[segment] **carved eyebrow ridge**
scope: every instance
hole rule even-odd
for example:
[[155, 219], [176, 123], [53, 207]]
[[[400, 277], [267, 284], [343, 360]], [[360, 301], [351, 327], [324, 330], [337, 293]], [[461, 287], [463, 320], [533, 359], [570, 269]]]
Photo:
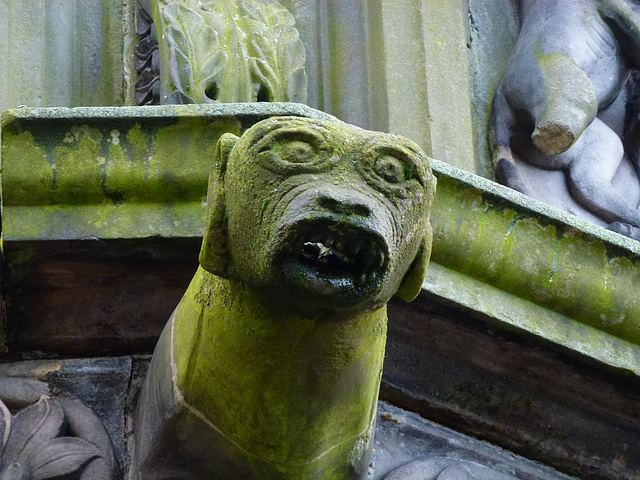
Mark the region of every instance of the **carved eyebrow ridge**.
[[388, 145], [381, 142], [385, 138], [381, 137], [375, 137], [373, 142], [371, 142], [365, 147], [370, 154], [376, 154], [379, 156], [383, 156], [387, 155], [396, 158], [401, 161], [409, 164], [412, 168], [412, 178], [418, 181], [423, 188], [426, 188], [425, 174], [421, 171], [420, 167], [422, 158], [421, 155], [409, 146], [401, 145]]

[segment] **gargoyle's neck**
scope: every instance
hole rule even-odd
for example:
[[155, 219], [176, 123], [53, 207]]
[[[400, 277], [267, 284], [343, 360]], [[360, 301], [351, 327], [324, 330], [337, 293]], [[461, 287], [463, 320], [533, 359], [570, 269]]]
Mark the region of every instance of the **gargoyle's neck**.
[[337, 455], [359, 457], [357, 450], [367, 449], [372, 429], [382, 368], [386, 335], [386, 308], [341, 321], [325, 321], [284, 314], [276, 318], [263, 307], [252, 292], [237, 284], [214, 276], [200, 268], [176, 312], [173, 328], [173, 354], [176, 385], [186, 401], [239, 447], [264, 460], [292, 464], [307, 464]]

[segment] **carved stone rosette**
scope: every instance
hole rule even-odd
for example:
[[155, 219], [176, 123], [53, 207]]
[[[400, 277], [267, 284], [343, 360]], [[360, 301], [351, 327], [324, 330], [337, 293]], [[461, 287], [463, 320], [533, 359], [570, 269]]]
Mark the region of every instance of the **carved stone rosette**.
[[109, 437], [101, 422], [89, 408], [73, 397], [50, 393], [48, 385], [40, 381], [17, 378], [1, 377], [0, 382], [0, 480], [115, 480], [119, 471], [112, 449]]

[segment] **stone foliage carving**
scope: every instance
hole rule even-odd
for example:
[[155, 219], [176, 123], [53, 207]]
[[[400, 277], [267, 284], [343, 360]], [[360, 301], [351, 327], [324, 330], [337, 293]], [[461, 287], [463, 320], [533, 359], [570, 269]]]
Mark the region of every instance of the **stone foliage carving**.
[[629, 122], [628, 110], [637, 109], [637, 99], [624, 88], [631, 71], [640, 67], [640, 5], [634, 0], [574, 0], [559, 2], [552, 0], [519, 0], [521, 30], [507, 67], [494, 96], [491, 115], [491, 139], [497, 180], [515, 189], [604, 225], [615, 221], [640, 227], [638, 164], [628, 160], [639, 155], [631, 143], [625, 141], [625, 122]]
[[256, 124], [239, 138], [227, 133], [219, 141], [209, 184], [208, 217], [198, 272], [164, 330], [153, 358], [136, 414], [132, 479], [152, 479], [171, 471], [170, 478], [234, 479], [257, 478], [353, 479], [366, 477], [386, 338], [386, 302], [395, 294], [409, 302], [420, 292], [431, 249], [430, 207], [436, 185], [426, 157], [415, 144], [398, 136], [362, 130], [342, 123], [291, 117], [275, 117]]
[[[147, 6], [155, 27], [155, 38], [159, 39], [159, 64], [161, 84], [160, 103], [194, 103], [268, 101], [285, 101], [305, 103], [307, 84], [304, 46], [295, 27], [295, 21], [290, 12], [275, 0], [212, 0], [208, 1], [182, 0], [154, 0]], [[139, 90], [140, 101], [148, 98], [142, 93], [154, 88], [150, 83], [151, 74], [142, 72], [144, 79]], [[154, 59], [154, 53], [148, 53], [153, 47], [143, 40], [135, 53]]]
[[33, 380], [2, 377], [0, 381], [0, 432], [1, 436], [0, 480], [116, 480], [117, 469], [108, 435], [94, 413], [75, 398], [51, 395], [46, 384]]
[[135, 57], [134, 62], [134, 66], [139, 76], [135, 86], [135, 100], [138, 105], [154, 105], [159, 104], [160, 88], [159, 75], [160, 71], [159, 60], [158, 44], [153, 33], [153, 21], [147, 11], [140, 7], [136, 9], [136, 33], [141, 39], [134, 51]]

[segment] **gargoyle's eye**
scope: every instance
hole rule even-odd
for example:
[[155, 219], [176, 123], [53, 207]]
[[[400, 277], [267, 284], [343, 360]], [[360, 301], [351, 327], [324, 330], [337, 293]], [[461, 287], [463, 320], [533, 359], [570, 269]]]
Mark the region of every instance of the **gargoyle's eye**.
[[374, 170], [377, 175], [389, 183], [399, 183], [410, 180], [412, 177], [412, 167], [410, 164], [390, 155], [385, 155], [377, 158], [374, 165]]
[[281, 159], [287, 162], [294, 163], [307, 163], [312, 161], [316, 155], [315, 148], [306, 142], [298, 140], [291, 140], [293, 141], [276, 142], [272, 145], [271, 150], [274, 153]]
[[257, 161], [261, 166], [278, 174], [296, 174], [318, 172], [325, 170], [331, 166], [331, 159], [332, 145], [327, 139], [323, 131], [318, 129], [286, 128], [281, 128], [268, 133], [257, 141], [250, 152], [254, 154]]
[[396, 137], [381, 134], [374, 137], [365, 144], [360, 153], [361, 158], [358, 164], [358, 168], [366, 181], [385, 195], [395, 200], [406, 198], [420, 198], [424, 190], [426, 175], [422, 155], [418, 149], [411, 144], [400, 143]]

